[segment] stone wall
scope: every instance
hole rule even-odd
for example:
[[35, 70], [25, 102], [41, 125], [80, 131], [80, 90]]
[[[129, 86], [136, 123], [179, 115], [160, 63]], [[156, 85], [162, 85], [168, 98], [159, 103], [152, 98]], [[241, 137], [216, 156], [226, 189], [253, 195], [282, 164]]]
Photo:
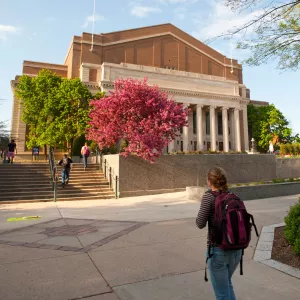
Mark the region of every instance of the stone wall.
[[276, 160], [276, 177], [279, 178], [295, 178], [300, 177], [300, 158], [279, 158], [277, 159]]
[[151, 164], [137, 157], [133, 156], [126, 158], [115, 155], [103, 156], [114, 169], [114, 171], [119, 177], [119, 189], [121, 197], [136, 195], [142, 195], [160, 193], [184, 190], [187, 186], [206, 185], [206, 173], [209, 168], [216, 165], [224, 168], [228, 176], [229, 183], [235, 183], [254, 182], [270, 180], [276, 178], [276, 157], [272, 155], [229, 155], [163, 155], [156, 164]]

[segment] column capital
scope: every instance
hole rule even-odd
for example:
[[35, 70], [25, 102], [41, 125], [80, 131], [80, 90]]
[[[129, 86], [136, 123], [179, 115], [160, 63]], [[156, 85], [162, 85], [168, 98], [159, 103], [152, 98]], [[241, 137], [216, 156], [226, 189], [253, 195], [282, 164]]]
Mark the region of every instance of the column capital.
[[225, 106], [223, 106], [222, 109], [224, 111], [228, 111], [229, 108]]
[[216, 109], [216, 106], [214, 105], [210, 105], [209, 108], [212, 109]]
[[202, 104], [197, 104], [197, 108], [203, 108], [205, 106]]
[[241, 108], [234, 108], [234, 111], [238, 111], [238, 112], [242, 110]]

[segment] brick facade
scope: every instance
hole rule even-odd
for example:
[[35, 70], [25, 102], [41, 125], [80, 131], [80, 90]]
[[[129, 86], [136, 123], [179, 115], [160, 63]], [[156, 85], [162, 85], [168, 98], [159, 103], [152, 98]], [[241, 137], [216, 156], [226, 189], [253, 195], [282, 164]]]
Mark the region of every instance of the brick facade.
[[[23, 61], [23, 74], [35, 76], [43, 69], [48, 69], [63, 77], [72, 78], [79, 77], [93, 93], [101, 90], [105, 92], [113, 87], [113, 81], [121, 77], [128, 77], [141, 78], [148, 76], [150, 84], [156, 84], [163, 90], [175, 95], [175, 101], [192, 104], [195, 111], [198, 106], [198, 111], [209, 112], [213, 106], [215, 114], [219, 113], [224, 106], [232, 116], [235, 108], [241, 111], [235, 116], [237, 125], [229, 124], [232, 128], [236, 128], [236, 132], [240, 132], [241, 142], [237, 141], [233, 131], [229, 139], [230, 149], [242, 149], [247, 150], [248, 146], [247, 120], [247, 105], [250, 100], [250, 92], [243, 83], [242, 67], [235, 59], [228, 58], [201, 42], [171, 24], [160, 25], [102, 34], [95, 34], [92, 42], [92, 34], [83, 32], [81, 36], [74, 36], [68, 49], [64, 64], [56, 64], [28, 61]], [[26, 151], [25, 143], [26, 125], [20, 120], [22, 108], [14, 96], [12, 123], [11, 131], [18, 143], [19, 152]], [[199, 149], [211, 142], [209, 136], [200, 143], [194, 135], [194, 133], [190, 133], [188, 143], [195, 146]], [[223, 141], [223, 137], [216, 136], [217, 145]], [[257, 105], [266, 105], [266, 102], [251, 101]], [[18, 82], [17, 77], [12, 82], [12, 90]], [[193, 147], [185, 145], [186, 149]]]

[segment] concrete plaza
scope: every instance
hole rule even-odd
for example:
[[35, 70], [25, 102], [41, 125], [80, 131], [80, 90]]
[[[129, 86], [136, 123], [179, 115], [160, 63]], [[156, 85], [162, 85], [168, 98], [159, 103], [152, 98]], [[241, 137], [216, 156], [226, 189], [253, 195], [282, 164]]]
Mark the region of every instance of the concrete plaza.
[[[60, 300], [75, 299], [102, 300], [202, 300], [214, 299], [210, 282], [204, 283], [204, 273], [207, 230], [199, 230], [195, 224], [195, 217], [199, 208], [199, 202], [186, 200], [185, 192], [178, 193], [111, 200], [99, 200], [74, 202], [4, 204], [0, 206], [0, 298], [7, 300]], [[240, 276], [238, 271], [234, 276], [234, 285], [238, 300], [267, 299], [278, 300], [299, 299], [300, 287], [300, 280], [252, 260], [257, 240], [255, 236], [245, 254], [244, 275]], [[255, 217], [259, 230], [264, 226], [282, 222], [290, 206], [297, 202], [299, 195], [293, 196], [247, 201], [247, 208]], [[15, 222], [7, 222], [7, 218], [39, 215], [41, 219]]]

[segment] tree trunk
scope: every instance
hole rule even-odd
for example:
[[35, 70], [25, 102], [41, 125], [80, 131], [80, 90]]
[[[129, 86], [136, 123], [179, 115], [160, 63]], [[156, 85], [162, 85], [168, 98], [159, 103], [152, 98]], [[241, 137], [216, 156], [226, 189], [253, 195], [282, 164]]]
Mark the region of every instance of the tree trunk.
[[47, 160], [47, 145], [44, 145], [44, 159]]
[[72, 156], [73, 152], [74, 138], [71, 138], [70, 145], [70, 156]]

